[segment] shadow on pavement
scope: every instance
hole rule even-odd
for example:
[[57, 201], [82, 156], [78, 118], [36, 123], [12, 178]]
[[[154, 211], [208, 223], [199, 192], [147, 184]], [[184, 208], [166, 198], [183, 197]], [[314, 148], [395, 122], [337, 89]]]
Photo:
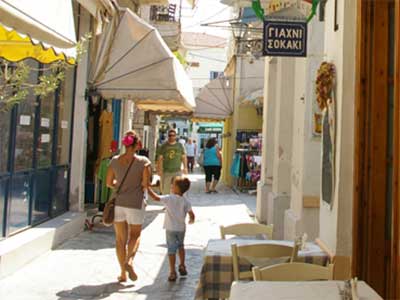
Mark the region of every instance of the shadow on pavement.
[[[168, 282], [169, 266], [167, 255], [165, 257], [161, 267], [157, 275], [153, 279], [154, 283], [147, 285], [135, 290], [135, 293], [146, 296], [146, 300], [155, 300], [166, 299], [183, 300], [194, 299], [196, 289], [203, 261], [203, 249], [186, 249], [186, 258], [185, 262], [187, 267], [188, 275], [184, 277], [180, 277], [179, 274], [176, 282]], [[177, 256], [177, 266], [178, 268], [179, 260]]]
[[123, 291], [127, 289], [134, 287], [134, 285], [123, 285], [117, 282], [108, 283], [99, 285], [81, 285], [74, 288], [70, 290], [60, 291], [55, 295], [59, 297], [58, 300], [83, 299], [97, 300], [104, 299], [110, 296], [111, 294], [118, 293], [122, 294], [131, 293], [131, 291]]
[[[115, 236], [113, 227], [106, 227], [100, 224], [95, 226], [92, 231], [86, 231], [82, 233], [78, 236], [67, 241], [55, 250], [95, 250], [106, 249], [115, 247]], [[146, 211], [145, 219], [143, 225], [142, 230], [143, 230], [152, 223], [159, 214], [164, 212], [161, 207], [158, 209], [154, 209]]]

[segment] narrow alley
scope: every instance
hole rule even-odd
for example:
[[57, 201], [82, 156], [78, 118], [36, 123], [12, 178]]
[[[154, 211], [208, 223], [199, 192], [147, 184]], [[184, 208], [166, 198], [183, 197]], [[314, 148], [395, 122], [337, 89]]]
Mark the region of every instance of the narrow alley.
[[0, 300], [98, 300], [102, 299], [193, 300], [279, 300], [400, 299], [400, 0], [0, 0]]
[[147, 207], [146, 219], [144, 225], [140, 247], [135, 259], [134, 264], [139, 278], [137, 282], [117, 283], [117, 277], [119, 270], [114, 247], [114, 234], [112, 228], [106, 228], [100, 225], [96, 226], [92, 231], [85, 231], [63, 244], [58, 248], [42, 256], [12, 275], [0, 281], [0, 299], [15, 300], [37, 300], [116, 299], [120, 300], [131, 299], [161, 300], [166, 299], [194, 299], [195, 291], [201, 269], [203, 257], [203, 250], [209, 239], [219, 238], [219, 226], [241, 222], [251, 222], [255, 207], [256, 197], [245, 194], [236, 195], [231, 189], [221, 186], [218, 194], [207, 194], [203, 193], [204, 175], [190, 175], [192, 186], [189, 195], [196, 217], [195, 224], [188, 226], [185, 242], [187, 253], [187, 266], [189, 274], [186, 278], [179, 279], [174, 283], [168, 283], [168, 264], [165, 241], [165, 235], [162, 225], [164, 214], [162, 206], [152, 202]]

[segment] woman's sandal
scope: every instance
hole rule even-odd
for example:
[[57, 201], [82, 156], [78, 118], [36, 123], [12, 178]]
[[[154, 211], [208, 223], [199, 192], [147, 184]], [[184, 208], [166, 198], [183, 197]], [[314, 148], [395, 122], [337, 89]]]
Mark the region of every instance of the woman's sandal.
[[175, 273], [170, 273], [169, 278], [168, 276], [168, 281], [171, 282], [175, 282], [177, 279], [177, 274]]
[[132, 281], [136, 281], [138, 278], [137, 274], [134, 271], [132, 266], [128, 263], [127, 264], [126, 262], [125, 267], [128, 273], [129, 277], [130, 280]]
[[182, 276], [186, 276], [188, 274], [185, 266], [184, 265], [180, 265], [178, 269], [180, 275]]

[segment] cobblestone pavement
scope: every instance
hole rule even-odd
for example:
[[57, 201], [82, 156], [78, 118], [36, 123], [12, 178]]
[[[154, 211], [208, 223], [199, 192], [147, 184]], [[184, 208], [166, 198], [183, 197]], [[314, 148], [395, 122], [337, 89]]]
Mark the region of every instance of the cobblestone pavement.
[[202, 263], [203, 250], [209, 239], [219, 238], [219, 225], [251, 221], [251, 214], [255, 209], [255, 197], [244, 194], [237, 195], [227, 188], [221, 186], [218, 194], [209, 195], [203, 192], [204, 177], [200, 175], [190, 175], [193, 185], [189, 195], [196, 217], [196, 223], [188, 226], [185, 243], [187, 256], [186, 261], [189, 274], [187, 278], [178, 279], [174, 284], [167, 281], [168, 271], [168, 262], [166, 254], [165, 234], [162, 228], [163, 216], [162, 206], [152, 202], [148, 205], [141, 243], [134, 263], [135, 269], [139, 277], [138, 281], [119, 284], [116, 280], [118, 273], [118, 266], [114, 248], [114, 234], [112, 229], [96, 226], [92, 232], [86, 231], [69, 240], [58, 248], [42, 256], [12, 275], [0, 281], [0, 300], [42, 300], [111, 299], [125, 300], [132, 299], [139, 300], [193, 299]]

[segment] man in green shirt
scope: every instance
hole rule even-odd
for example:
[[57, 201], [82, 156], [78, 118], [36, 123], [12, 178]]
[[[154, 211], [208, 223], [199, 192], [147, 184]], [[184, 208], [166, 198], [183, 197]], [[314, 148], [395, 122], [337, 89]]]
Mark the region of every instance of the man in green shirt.
[[187, 174], [187, 161], [186, 154], [184, 146], [176, 141], [176, 132], [173, 128], [168, 131], [168, 139], [159, 149], [158, 156], [157, 171], [161, 179], [161, 191], [163, 195], [170, 194], [171, 182], [173, 177], [182, 175], [182, 162], [184, 167], [183, 172], [185, 174]]

